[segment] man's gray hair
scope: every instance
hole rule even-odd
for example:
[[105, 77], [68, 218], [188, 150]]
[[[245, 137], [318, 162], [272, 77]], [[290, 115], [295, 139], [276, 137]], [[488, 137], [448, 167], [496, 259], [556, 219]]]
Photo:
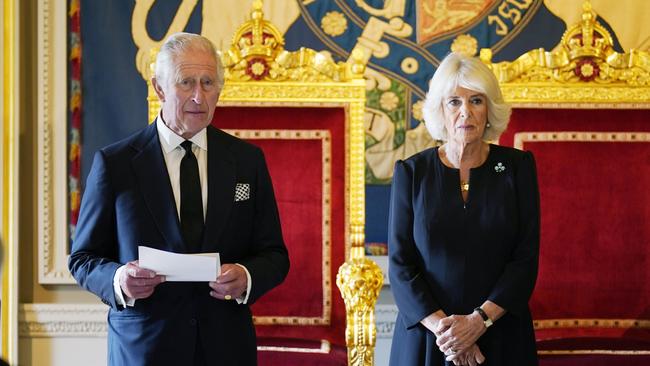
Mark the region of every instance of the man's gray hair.
[[214, 56], [217, 66], [216, 82], [220, 91], [223, 87], [224, 83], [224, 70], [219, 56], [216, 49], [211, 41], [205, 37], [195, 34], [183, 32], [179, 32], [171, 35], [167, 38], [161, 47], [156, 59], [155, 72], [155, 76], [159, 83], [169, 81], [170, 72], [174, 71], [174, 64], [176, 57], [184, 53], [193, 51], [204, 52]]
[[490, 128], [485, 128], [483, 138], [487, 141], [496, 141], [507, 127], [511, 111], [511, 107], [504, 101], [497, 79], [491, 70], [481, 61], [477, 58], [464, 56], [458, 53], [451, 53], [442, 61], [431, 80], [423, 107], [423, 115], [426, 127], [433, 139], [446, 141], [448, 136], [445, 126], [445, 119], [443, 111], [443, 103], [446, 98], [453, 94], [457, 87], [461, 87], [482, 93], [487, 97], [487, 120], [490, 124]]

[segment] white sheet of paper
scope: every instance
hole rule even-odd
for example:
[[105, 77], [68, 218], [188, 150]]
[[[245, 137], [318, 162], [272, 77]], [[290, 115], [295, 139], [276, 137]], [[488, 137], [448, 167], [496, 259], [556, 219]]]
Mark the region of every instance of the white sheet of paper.
[[160, 250], [145, 246], [138, 246], [139, 262], [140, 267], [155, 271], [157, 274], [166, 276], [166, 281], [174, 281], [178, 282], [189, 281], [194, 281], [198, 282], [207, 281], [214, 281], [220, 274], [220, 257], [218, 253], [182, 254]]

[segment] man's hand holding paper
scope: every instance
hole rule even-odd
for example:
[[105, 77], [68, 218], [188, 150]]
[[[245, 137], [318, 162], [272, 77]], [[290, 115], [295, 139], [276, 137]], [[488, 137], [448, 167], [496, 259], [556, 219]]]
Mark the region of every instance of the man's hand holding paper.
[[157, 275], [154, 271], [140, 267], [137, 260], [127, 263], [122, 271], [119, 280], [121, 289], [128, 298], [133, 299], [143, 299], [151, 296], [156, 286], [165, 281], [165, 276]]
[[247, 278], [246, 271], [240, 265], [234, 264], [224, 264], [221, 268], [222, 273], [216, 280], [208, 283], [211, 289], [210, 295], [218, 299], [225, 300], [230, 300], [245, 297], [244, 294], [247, 289]]
[[213, 281], [220, 275], [220, 259], [218, 253], [183, 254], [165, 251], [144, 246], [138, 246], [139, 258], [139, 264], [141, 268], [145, 268], [155, 272], [158, 275], [165, 276], [165, 281], [190, 282], [206, 282]]

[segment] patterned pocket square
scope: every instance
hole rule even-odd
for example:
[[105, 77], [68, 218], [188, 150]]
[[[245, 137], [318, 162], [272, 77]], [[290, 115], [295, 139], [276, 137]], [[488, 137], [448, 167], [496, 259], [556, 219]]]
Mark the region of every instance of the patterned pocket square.
[[250, 197], [250, 184], [246, 183], [237, 183], [235, 189], [235, 196], [234, 201], [236, 202], [248, 200]]

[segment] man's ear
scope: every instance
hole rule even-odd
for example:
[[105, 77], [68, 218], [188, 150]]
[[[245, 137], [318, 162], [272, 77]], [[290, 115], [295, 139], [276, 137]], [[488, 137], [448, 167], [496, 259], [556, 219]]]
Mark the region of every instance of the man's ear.
[[164, 102], [165, 100], [164, 92], [156, 77], [152, 77], [151, 82], [156, 93], [160, 101], [160, 102]]

